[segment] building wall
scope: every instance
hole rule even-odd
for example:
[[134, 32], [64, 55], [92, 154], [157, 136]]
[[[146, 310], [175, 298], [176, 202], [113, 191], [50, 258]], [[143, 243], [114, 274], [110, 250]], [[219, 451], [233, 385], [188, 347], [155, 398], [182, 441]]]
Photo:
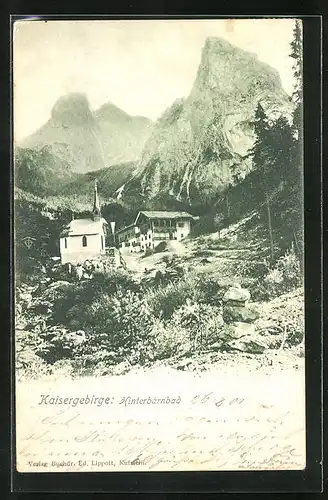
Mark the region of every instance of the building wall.
[[128, 228], [117, 235], [121, 248], [129, 248], [130, 251], [144, 251], [148, 248], [153, 248], [163, 241], [167, 241], [173, 239], [180, 241], [190, 234], [191, 226], [190, 219], [178, 221], [174, 219], [165, 221], [165, 226], [161, 220], [160, 223], [148, 220], [143, 217], [140, 221], [140, 227]]
[[138, 227], [134, 226], [135, 227], [130, 227], [125, 230], [120, 231], [117, 235], [117, 240], [121, 248], [128, 248], [130, 252], [139, 252], [140, 250], [140, 231]]
[[189, 235], [191, 229], [191, 225], [190, 220], [185, 220], [177, 222], [176, 232], [177, 240], [180, 241], [184, 239], [187, 235]]
[[[85, 235], [87, 239], [87, 246], [83, 248], [82, 241], [83, 235], [74, 236], [72, 235], [60, 239], [60, 245], [61, 263], [63, 264], [70, 263], [74, 264], [75, 263], [82, 262], [88, 259], [93, 258], [105, 253], [105, 249], [102, 247], [101, 236], [103, 236], [104, 246], [105, 248], [105, 240], [104, 233], [101, 233], [93, 235]], [[67, 242], [67, 248], [65, 248], [65, 238]]]

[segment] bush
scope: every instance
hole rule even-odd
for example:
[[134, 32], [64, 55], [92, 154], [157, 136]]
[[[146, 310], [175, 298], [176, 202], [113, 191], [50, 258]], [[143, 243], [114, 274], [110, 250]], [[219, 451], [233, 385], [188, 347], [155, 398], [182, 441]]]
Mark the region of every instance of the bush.
[[206, 276], [197, 277], [195, 287], [195, 295], [197, 302], [211, 305], [216, 306], [220, 304], [223, 295], [227, 287], [220, 284], [217, 279], [210, 276]]
[[171, 283], [164, 287], [153, 291], [150, 291], [147, 296], [147, 300], [155, 317], [165, 320], [170, 319], [175, 310], [182, 306], [188, 299], [193, 299], [195, 295], [195, 283], [190, 277], [173, 284]]
[[147, 247], [144, 253], [141, 258], [145, 258], [145, 257], [153, 255], [155, 253], [155, 249], [151, 248], [152, 247]]
[[47, 349], [37, 353], [44, 359], [51, 364], [63, 359], [69, 359], [77, 357], [83, 353], [86, 342], [85, 332], [80, 330], [73, 332], [69, 331], [65, 328], [57, 326], [46, 329], [48, 330], [42, 335], [46, 341]]
[[104, 294], [113, 294], [119, 291], [130, 291], [134, 293], [137, 293], [141, 291], [140, 285], [129, 272], [123, 269], [113, 269], [108, 273], [94, 272], [92, 280], [85, 282], [83, 289], [83, 295], [87, 297], [92, 297]]
[[167, 251], [167, 248], [168, 246], [166, 241], [163, 241], [161, 242], [157, 245], [156, 246], [154, 250], [155, 253], [158, 253]]
[[270, 270], [264, 279], [264, 283], [270, 297], [274, 297], [292, 290], [301, 285], [302, 281], [300, 265], [295, 253], [293, 246], [286, 254], [279, 258], [274, 268], [270, 269]]
[[193, 340], [195, 349], [206, 347], [217, 340], [218, 334], [221, 330], [224, 324], [220, 309], [217, 307], [206, 304], [193, 303], [188, 301], [183, 306], [174, 312], [171, 321], [171, 325], [174, 327], [181, 327], [190, 332], [190, 338]]
[[50, 373], [50, 368], [48, 363], [39, 356], [26, 344], [23, 349], [16, 347], [16, 374], [19, 379], [38, 379]]
[[[88, 336], [88, 344], [93, 352], [96, 350], [114, 351], [120, 356], [126, 355], [136, 361], [138, 351], [149, 336], [153, 323], [153, 318], [150, 310], [145, 300], [141, 298], [136, 294], [130, 291], [125, 292], [119, 291], [113, 296], [107, 294], [98, 299], [86, 306], [82, 319], [84, 329], [90, 332]], [[142, 358], [142, 352], [139, 357]]]
[[184, 328], [180, 326], [171, 324], [165, 324], [159, 321], [153, 326], [152, 335], [153, 340], [152, 343], [153, 359], [166, 359], [175, 356], [182, 356], [190, 354], [193, 349], [193, 343], [189, 332]]
[[107, 274], [95, 272], [93, 276], [92, 280], [77, 282], [72, 286], [61, 290], [61, 295], [55, 299], [53, 310], [53, 320], [64, 325], [68, 325], [72, 328], [81, 328], [81, 322], [85, 315], [85, 307], [93, 303], [95, 299], [101, 301], [102, 296], [113, 295], [119, 291], [123, 293], [129, 291], [133, 293], [141, 293], [141, 287], [126, 270], [113, 270]]

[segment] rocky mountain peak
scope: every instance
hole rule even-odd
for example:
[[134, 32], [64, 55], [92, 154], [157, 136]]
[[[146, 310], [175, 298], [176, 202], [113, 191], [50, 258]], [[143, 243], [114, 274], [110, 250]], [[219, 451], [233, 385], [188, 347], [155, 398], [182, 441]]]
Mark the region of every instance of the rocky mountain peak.
[[94, 112], [94, 115], [98, 118], [102, 120], [107, 120], [112, 121], [116, 120], [123, 121], [128, 121], [130, 117], [130, 115], [110, 102], [107, 102], [104, 104], [98, 109]]
[[81, 124], [85, 125], [93, 121], [92, 115], [87, 97], [84, 93], [70, 93], [60, 97], [55, 104], [51, 112], [51, 117], [54, 121], [59, 122], [66, 125], [73, 124]]
[[99, 170], [112, 165], [138, 161], [143, 147], [151, 132], [152, 122], [148, 118], [131, 116], [110, 102], [103, 104], [97, 111], [91, 111], [87, 96], [83, 93], [76, 92], [67, 94], [59, 98], [54, 105], [49, 120], [33, 134], [22, 141], [19, 147], [39, 150], [45, 146], [51, 149], [52, 153], [68, 166], [69, 170], [80, 173]]
[[[136, 190], [139, 182], [139, 191], [143, 198], [150, 200], [163, 195], [192, 204], [200, 198], [211, 200], [225, 189], [233, 180], [236, 175], [244, 176], [252, 170], [252, 164], [248, 153], [255, 141], [253, 123], [256, 109], [259, 101], [269, 116], [290, 113], [291, 109], [290, 97], [283, 90], [278, 72], [268, 65], [260, 61], [254, 54], [241, 49], [220, 38], [208, 37], [202, 50], [201, 60], [191, 92], [187, 98], [176, 100], [162, 115], [155, 124], [152, 134], [145, 145], [131, 189]], [[128, 196], [129, 184], [125, 188]]]
[[269, 90], [282, 92], [280, 77], [278, 71], [258, 59], [257, 55], [234, 46], [227, 41], [216, 37], [208, 37], [202, 51], [201, 61], [191, 95], [195, 93], [203, 91], [204, 87], [216, 89], [220, 94], [225, 96], [234, 95], [243, 96], [247, 94], [256, 95], [263, 91]]

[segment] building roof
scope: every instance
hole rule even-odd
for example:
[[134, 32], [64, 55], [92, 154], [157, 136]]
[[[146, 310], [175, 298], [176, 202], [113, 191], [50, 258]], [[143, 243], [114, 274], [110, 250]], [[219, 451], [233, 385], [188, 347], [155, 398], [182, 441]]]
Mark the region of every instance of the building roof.
[[119, 229], [115, 232], [119, 233], [125, 231], [125, 230], [129, 230], [135, 227], [135, 224], [133, 223], [129, 225]]
[[141, 214], [145, 215], [147, 218], [152, 219], [173, 219], [186, 218], [193, 219], [192, 215], [186, 212], [182, 211], [181, 212], [177, 211], [140, 211], [137, 216], [135, 222], [136, 223], [140, 215]]
[[103, 225], [108, 222], [103, 218], [97, 221], [91, 219], [75, 219], [70, 222], [67, 226], [65, 226], [61, 234], [61, 237], [69, 236], [88, 235], [97, 234], [102, 232]]

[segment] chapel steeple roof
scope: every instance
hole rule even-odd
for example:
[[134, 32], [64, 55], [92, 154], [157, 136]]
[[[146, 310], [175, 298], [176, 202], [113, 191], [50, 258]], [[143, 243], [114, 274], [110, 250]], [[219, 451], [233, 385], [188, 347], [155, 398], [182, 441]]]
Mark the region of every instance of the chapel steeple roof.
[[94, 220], [98, 219], [99, 220], [101, 216], [100, 204], [99, 200], [98, 189], [98, 182], [96, 178], [95, 182], [94, 193], [94, 200], [93, 209], [92, 211]]

